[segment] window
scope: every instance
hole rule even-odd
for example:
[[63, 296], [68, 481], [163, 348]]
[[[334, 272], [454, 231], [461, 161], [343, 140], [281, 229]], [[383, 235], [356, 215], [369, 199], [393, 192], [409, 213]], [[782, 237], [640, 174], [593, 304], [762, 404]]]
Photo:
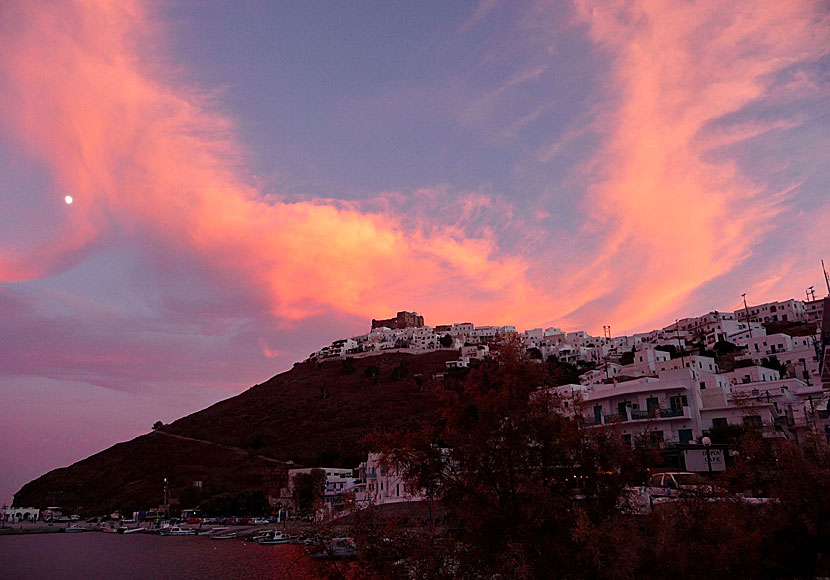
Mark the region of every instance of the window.
[[693, 433], [692, 429], [682, 429], [678, 431], [679, 441], [682, 444], [686, 444], [690, 442], [693, 438]]
[[621, 438], [623, 443], [630, 446], [632, 442], [632, 435], [630, 434], [622, 434]]
[[724, 426], [728, 424], [728, 422], [726, 418], [722, 418], [718, 417], [720, 418], [713, 418], [712, 420], [712, 424], [713, 428]]
[[700, 382], [700, 389], [704, 389], [706, 388], [706, 384], [704, 380], [703, 382]]
[[760, 428], [762, 425], [762, 418], [758, 415], [752, 415], [743, 417], [743, 422], [745, 426], [749, 427]]

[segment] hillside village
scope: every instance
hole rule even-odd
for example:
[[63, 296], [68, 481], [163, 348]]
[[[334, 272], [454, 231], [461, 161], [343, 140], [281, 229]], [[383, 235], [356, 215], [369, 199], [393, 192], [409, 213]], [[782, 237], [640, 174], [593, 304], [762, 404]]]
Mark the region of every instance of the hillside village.
[[[369, 357], [391, 351], [422, 353], [438, 350], [458, 350], [459, 358], [447, 361], [447, 370], [468, 368], [497, 350], [500, 342], [509, 336], [519, 340], [531, 356], [544, 363], [568, 366], [579, 380], [549, 387], [559, 395], [561, 413], [580, 418], [584, 426], [615, 425], [623, 441], [631, 444], [643, 437], [683, 468], [692, 469], [684, 461], [684, 451], [702, 448], [703, 437], [709, 435], [719, 451], [716, 470], [724, 470], [729, 450], [719, 435], [733, 428], [753, 427], [762, 431], [764, 437], [788, 439], [802, 444], [817, 437], [830, 442], [830, 370], [825, 363], [830, 352], [830, 326], [824, 317], [826, 299], [801, 300], [791, 299], [751, 306], [731, 312], [712, 312], [678, 321], [663, 328], [627, 336], [612, 336], [608, 326], [604, 337], [591, 336], [584, 331], [566, 332], [558, 328], [537, 328], [518, 332], [514, 326], [478, 326], [467, 322], [429, 327], [416, 312], [399, 312], [394, 318], [373, 321], [369, 333], [339, 340], [311, 354], [308, 361]], [[326, 504], [331, 508], [340, 502], [343, 490], [354, 492], [357, 502], [379, 504], [419, 499], [419, 492], [407, 489], [399, 474], [383, 469], [378, 456], [372, 453], [351, 477], [335, 469], [328, 469]]]
[[[387, 417], [413, 417], [412, 400], [432, 408], [424, 388], [426, 381], [456, 380], [497, 352], [506, 341], [518, 342], [528, 358], [556, 370], [549, 375], [559, 378], [542, 387], [557, 395], [558, 412], [580, 422], [581, 427], [608, 426], [627, 445], [645, 444], [661, 453], [664, 469], [704, 472], [725, 470], [734, 460], [733, 433], [750, 428], [771, 441], [793, 441], [801, 445], [830, 443], [830, 357], [830, 298], [804, 301], [794, 299], [751, 306], [732, 312], [713, 312], [676, 321], [662, 328], [629, 336], [613, 336], [606, 326], [604, 336], [593, 336], [584, 331], [566, 332], [558, 328], [518, 330], [513, 326], [478, 326], [469, 322], [429, 326], [418, 313], [402, 311], [392, 318], [373, 321], [368, 333], [337, 340], [315, 352], [295, 368], [237, 397], [158, 429], [126, 445], [131, 449], [148, 448], [124, 457], [115, 447], [88, 460], [107, 470], [115, 455], [130, 464], [137, 453], [154, 458], [183, 446], [182, 453], [221, 453], [209, 463], [255, 459], [263, 464], [247, 474], [246, 486], [254, 485], [268, 462], [286, 474], [280, 485], [262, 488], [273, 511], [332, 513], [358, 506], [393, 504], [424, 499], [421, 490], [413, 488], [370, 447], [329, 463], [323, 454], [299, 453], [297, 445], [312, 444], [310, 426], [300, 426], [291, 442], [267, 449], [267, 441], [284, 431], [267, 431], [277, 412], [285, 413], [289, 383], [296, 405], [283, 419], [289, 420], [317, 400], [317, 415], [325, 410], [325, 425], [365, 419], [361, 434], [385, 427], [374, 401], [386, 396]], [[198, 495], [189, 483], [211, 486], [231, 476], [189, 464], [176, 470], [176, 493], [166, 501], [184, 510]], [[57, 470], [23, 488], [29, 498], [36, 489], [49, 490], [63, 486], [61, 472], [86, 473], [82, 462], [65, 470]], [[37, 513], [37, 508], [10, 508], [2, 515], [11, 520]], [[262, 411], [266, 426], [254, 428], [248, 410], [252, 404]], [[354, 452], [358, 435], [352, 433], [341, 444]], [[252, 428], [248, 440], [232, 426], [242, 424]], [[117, 488], [118, 494], [135, 495], [135, 481], [129, 492]], [[404, 365], [412, 366], [399, 377], [394, 374]], [[315, 432], [313, 442], [331, 439]], [[169, 504], [158, 507], [157, 513], [169, 513]], [[347, 407], [363, 400], [369, 407]], [[389, 407], [393, 390], [398, 402]], [[411, 392], [411, 381], [422, 386]], [[181, 462], [172, 455], [167, 462]]]

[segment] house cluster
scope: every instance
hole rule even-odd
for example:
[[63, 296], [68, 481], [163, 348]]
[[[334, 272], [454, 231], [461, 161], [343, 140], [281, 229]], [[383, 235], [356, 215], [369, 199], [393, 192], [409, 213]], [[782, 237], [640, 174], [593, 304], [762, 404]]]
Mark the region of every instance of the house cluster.
[[[830, 440], [830, 423], [827, 406], [830, 395], [830, 384], [822, 384], [820, 359], [826, 347], [813, 312], [818, 311], [823, 318], [823, 305], [810, 310], [798, 299], [749, 307], [730, 313], [711, 312], [698, 317], [682, 319], [662, 329], [629, 337], [609, 338], [591, 352], [593, 361], [602, 360], [596, 367], [580, 376], [580, 384], [556, 387], [562, 398], [562, 411], [571, 414], [580, 413], [587, 425], [617, 425], [623, 439], [630, 442], [637, 437], [645, 437], [664, 446], [695, 442], [710, 430], [726, 425], [760, 427], [768, 437], [784, 437], [802, 442], [812, 433], [825, 433]], [[815, 323], [814, 333], [792, 336], [782, 332], [767, 334], [768, 323]], [[721, 369], [712, 350], [719, 344], [729, 343], [734, 352]], [[695, 349], [690, 345], [704, 345]]]
[[[417, 353], [441, 349], [456, 350], [460, 357], [446, 362], [448, 368], [469, 367], [473, 360], [486, 358], [505, 336], [515, 336], [542, 363], [552, 357], [585, 370], [578, 383], [555, 387], [563, 414], [580, 418], [587, 426], [614, 425], [623, 440], [632, 443], [642, 437], [664, 448], [699, 442], [704, 434], [725, 426], [758, 427], [766, 437], [781, 437], [803, 442], [813, 433], [825, 434], [830, 441], [830, 371], [821, 359], [830, 360], [830, 323], [824, 316], [825, 299], [802, 301], [794, 299], [745, 307], [732, 312], [714, 312], [679, 320], [663, 328], [627, 336], [611, 337], [609, 327], [601, 338], [583, 331], [567, 332], [555, 327], [530, 329], [519, 333], [514, 326], [476, 326], [469, 322], [429, 327], [417, 313], [399, 312], [395, 318], [373, 321], [370, 333], [336, 341], [311, 355], [310, 360], [367, 356], [394, 349]], [[390, 503], [422, 499], [421, 491], [408, 488], [398, 472], [382, 464], [378, 455], [371, 453], [359, 467], [348, 473], [326, 468], [325, 508], [333, 513], [345, 507], [344, 501], [360, 505]], [[766, 332], [769, 326], [796, 328], [796, 333]]]
[[325, 467], [317, 468], [297, 468], [288, 470], [287, 485], [280, 492], [280, 498], [272, 498], [273, 503], [278, 502], [291, 511], [298, 511], [299, 507], [295, 491], [297, 484], [297, 476], [310, 473], [315, 469], [325, 471], [325, 481], [318, 493], [321, 500], [316, 514], [321, 517], [327, 517], [348, 510], [375, 505], [424, 500], [422, 490], [414, 489], [404, 481], [402, 474], [382, 461], [380, 454], [369, 453], [366, 460], [354, 469]]
[[481, 358], [488, 353], [488, 343], [496, 341], [506, 333], [517, 333], [514, 326], [484, 326], [476, 327], [471, 323], [458, 323], [433, 327], [424, 325], [423, 317], [414, 312], [400, 311], [394, 318], [379, 320], [373, 319], [370, 332], [348, 338], [335, 340], [329, 345], [309, 355], [308, 360], [322, 361], [329, 359], [351, 357], [359, 358], [384, 352], [404, 350], [413, 354], [417, 354], [439, 350], [458, 350], [471, 346], [478, 346], [479, 348], [462, 352], [457, 361], [450, 361], [449, 366], [469, 366], [470, 359]]

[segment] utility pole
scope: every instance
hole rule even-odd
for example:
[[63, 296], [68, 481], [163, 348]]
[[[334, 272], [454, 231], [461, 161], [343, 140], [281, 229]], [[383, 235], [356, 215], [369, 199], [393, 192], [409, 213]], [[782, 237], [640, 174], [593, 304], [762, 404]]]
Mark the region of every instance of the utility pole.
[[605, 341], [604, 358], [605, 369], [606, 371], [606, 379], [611, 378], [609, 377], [608, 358], [608, 354], [609, 346], [611, 335], [611, 325], [603, 325], [603, 333]]
[[675, 333], [678, 344], [678, 351], [681, 356], [681, 364], [684, 369], [685, 367], [685, 361], [683, 353], [684, 349], [683, 349], [680, 341], [679, 332], [679, 319], [676, 319]]
[[828, 295], [830, 295], [830, 277], [825, 267], [824, 261], [822, 258], [821, 262], [824, 275], [827, 288], [828, 292]]
[[746, 293], [743, 293], [742, 296], [745, 308], [745, 315], [748, 328], [749, 332], [749, 337], [751, 340], [752, 336], [751, 323], [749, 317], [749, 313], [746, 298]]

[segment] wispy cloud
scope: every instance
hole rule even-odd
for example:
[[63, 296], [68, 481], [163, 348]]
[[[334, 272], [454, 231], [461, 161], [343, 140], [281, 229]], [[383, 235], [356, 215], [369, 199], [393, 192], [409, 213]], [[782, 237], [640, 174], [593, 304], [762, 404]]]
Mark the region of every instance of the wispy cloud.
[[[450, 319], [459, 310], [489, 318], [524, 309], [528, 296], [540, 296], [526, 279], [523, 258], [499, 254], [497, 240], [485, 233], [471, 238], [458, 228], [403, 228], [399, 217], [390, 213], [361, 211], [355, 204], [322, 200], [288, 201], [274, 195], [267, 197], [248, 184], [244, 149], [235, 141], [232, 122], [215, 110], [207, 97], [175, 82], [173, 73], [146, 48], [158, 32], [151, 16], [136, 2], [99, 2], [60, 4], [31, 2], [6, 12], [2, 29], [2, 72], [5, 95], [0, 113], [33, 154], [48, 161], [62, 186], [76, 198], [64, 225], [44, 248], [33, 248], [17, 256], [0, 253], [0, 281], [31, 279], [54, 273], [57, 267], [111, 229], [142, 232], [149, 244], [188, 255], [192, 266], [218, 285], [241, 286], [278, 321], [290, 323], [332, 310], [366, 317], [410, 306]], [[541, 71], [536, 70], [508, 80], [504, 88], [536, 78]], [[446, 284], [453, 284], [457, 291], [447, 296]]]
[[593, 161], [602, 171], [602, 177], [590, 187], [585, 206], [604, 243], [585, 270], [592, 273], [581, 280], [588, 296], [603, 297], [614, 309], [603, 314], [627, 328], [650, 320], [656, 323], [704, 283], [728, 272], [748, 256], [773, 225], [772, 218], [780, 209], [765, 188], [728, 159], [711, 160], [708, 155], [714, 148], [775, 129], [785, 130], [798, 124], [751, 121], [739, 127], [711, 130], [721, 119], [766, 96], [776, 74], [796, 62], [814, 60], [827, 53], [828, 16], [816, 2], [723, 4], [719, 2], [623, 1], [609, 3], [586, 0], [577, 4], [594, 40], [614, 60], [613, 75], [607, 82], [614, 92], [612, 120], [603, 137], [605, 143]]

